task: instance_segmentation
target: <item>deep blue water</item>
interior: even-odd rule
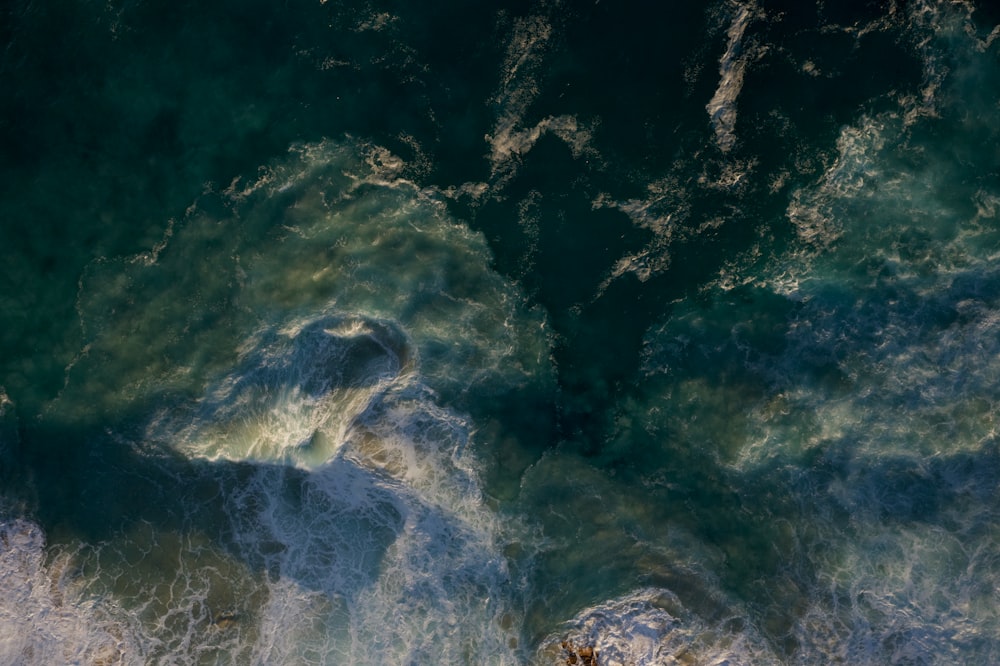
[[[985,664],[1000,661],[1000,416],[1000,13],[985,2],[605,2],[415,3],[371,2],[43,2],[8,2],[0,11],[0,597],[0,664],[565,664],[594,650],[599,664]]]

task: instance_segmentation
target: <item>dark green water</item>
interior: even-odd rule
[[[832,3],[684,2],[363,3],[314,0],[288,3],[9,2],[0,12],[0,558],[0,664],[560,664],[588,646],[607,664],[987,664],[1000,660],[1000,508],[998,504],[1000,365],[1000,13],[983,2]]]

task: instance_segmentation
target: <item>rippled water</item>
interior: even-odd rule
[[[0,258],[0,662],[15,664],[567,664],[672,664],[992,664],[1000,653],[997,401],[1000,390],[999,14],[985,3],[924,1],[873,6],[728,0],[709,3],[440,3],[432,7],[348,2],[170,3],[17,2],[4,10],[0,62]]]

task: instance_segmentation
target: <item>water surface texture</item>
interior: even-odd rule
[[[0,10],[0,619],[0,664],[563,665],[666,665],[986,664],[1000,661],[1000,11],[984,1],[855,2],[757,0],[521,2],[14,0]]]

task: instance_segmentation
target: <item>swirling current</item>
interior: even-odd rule
[[[988,664],[1000,661],[1000,11],[983,0],[619,2],[552,0],[493,2],[49,0],[14,0],[0,9],[0,593],[0,664],[357,664],[662,665]]]

